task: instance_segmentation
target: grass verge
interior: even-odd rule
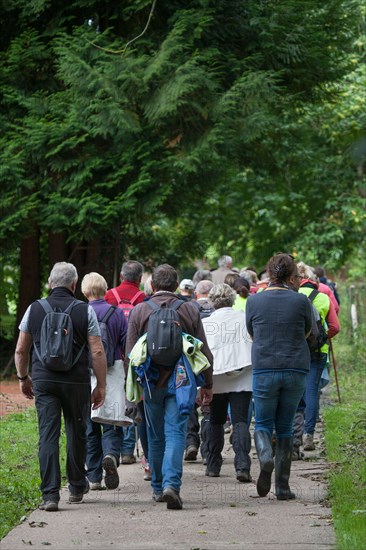
[[[0,526],[0,540],[41,502],[39,488],[40,480],[38,460],[38,429],[35,409],[33,407],[22,413],[10,415],[0,420],[1,445],[0,450],[0,516],[2,520]],[[60,442],[61,456],[61,465],[65,464],[64,453],[64,445]]]
[[[365,389],[366,372],[365,341],[365,326],[359,326],[357,340],[352,339],[348,326],[347,318],[342,320],[343,331],[335,345],[338,375],[341,394],[341,403],[336,403],[324,410],[325,430],[325,439],[328,461],[333,465],[329,478],[329,496],[339,550],[356,550],[366,548],[366,418]],[[337,395],[334,391],[334,402]]]

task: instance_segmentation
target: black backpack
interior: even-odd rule
[[[328,336],[325,329],[323,325],[318,311],[312,303],[312,322],[311,331],[307,339],[309,349],[312,353],[320,351],[321,347],[329,342]],[[319,293],[315,288],[308,297],[310,301],[313,302],[315,298]]]
[[[107,368],[113,366],[115,358],[115,346],[114,346],[110,331],[108,327],[108,322],[109,318],[113,315],[114,311],[117,309],[116,306],[111,306],[100,321],[98,320],[99,325],[101,333],[101,338],[105,352],[107,361]]]
[[[167,367],[174,367],[182,353],[182,328],[180,318],[177,311],[184,301],[178,299],[170,306],[159,306],[151,299],[147,302],[153,310],[148,320],[147,335],[147,350],[154,364]]]
[[[38,301],[46,313],[41,326],[40,339],[40,349],[34,346],[35,351],[42,365],[52,371],[65,372],[69,371],[78,360],[85,347],[86,343],[85,341],[74,360],[73,358],[73,347],[74,341],[72,320],[70,315],[73,308],[78,304],[83,302],[75,300],[69,305],[65,311],[61,311],[57,308],[53,309],[46,298]]]

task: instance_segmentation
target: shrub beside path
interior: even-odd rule
[[[62,492],[59,511],[52,513],[36,510],[0,542],[2,550],[22,549],[43,550],[48,546],[55,550],[112,548],[133,550],[162,549],[189,550],[217,550],[228,549],[267,550],[287,548],[297,550],[332,550],[336,548],[334,531],[331,518],[331,510],[327,505],[326,477],[329,467],[323,455],[321,425],[315,437],[318,441],[317,451],[306,454],[307,460],[292,463],[291,488],[298,495],[295,501],[277,501],[273,493],[274,487],[266,498],[257,497],[255,482],[259,472],[259,464],[253,448],[252,474],[254,482],[248,485],[236,482],[233,463],[233,452],[226,435],[224,454],[225,458],[220,478],[207,478],[204,474],[205,469],[200,459],[193,463],[185,463],[182,493],[184,507],[182,511],[167,510],[165,504],[152,502],[150,483],[143,480],[143,471],[139,464],[119,466],[120,486],[116,491],[100,491],[87,494],[81,504],[67,504],[68,491],[65,487]]]

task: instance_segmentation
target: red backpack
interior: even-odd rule
[[[144,294],[143,292],[139,290],[133,297],[130,301],[125,299],[122,299],[115,288],[112,288],[111,291],[113,294],[117,302],[117,307],[122,310],[127,320],[128,318],[130,313],[140,296]]]

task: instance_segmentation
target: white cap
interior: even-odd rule
[[[192,280],[190,279],[184,279],[180,282],[179,287],[182,290],[193,290],[194,288],[194,284]]]

